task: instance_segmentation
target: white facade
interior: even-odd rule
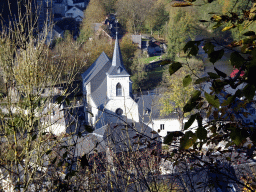
[[[131,91],[130,88],[131,88],[130,84],[131,84],[129,76],[118,76],[118,77],[107,75],[107,98],[108,96],[109,100],[107,103],[105,108],[115,113],[117,109],[121,109],[123,110],[123,114],[127,119],[128,121],[132,121],[139,122],[138,105],[130,96]]]
[[[168,132],[179,131],[181,131],[180,126],[180,121],[179,123],[178,119],[153,119],[151,124],[147,125],[157,132],[160,130],[159,135],[163,137],[167,136]],[[195,122],[190,126],[189,130],[192,130],[194,133],[194,129],[192,128],[196,128],[198,126],[197,121],[193,121]],[[184,125],[188,120],[189,119],[184,119],[183,124]],[[205,120],[203,120],[203,125],[205,122]]]
[[[126,121],[131,122],[139,122],[138,107],[137,103],[130,97],[126,98],[127,97],[122,97],[118,98],[109,100],[105,108],[110,111],[117,113],[118,108],[119,109],[122,109],[123,113],[122,113],[124,117],[123,119]],[[115,118],[112,118],[108,120],[112,121],[111,122],[115,123]]]
[[[130,84],[129,76],[117,77],[113,76],[112,77],[108,75],[107,78],[107,87],[108,92],[107,95],[109,99],[115,99],[119,97],[124,97],[128,98],[130,94],[129,89],[130,89],[129,82]],[[119,96],[116,95],[116,89],[118,82],[121,86],[121,90],[122,94]]]

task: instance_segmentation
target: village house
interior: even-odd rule
[[[79,7],[73,6],[75,7],[73,7],[69,9],[65,12],[65,17],[73,18],[78,22],[82,22],[84,15],[83,10]]]

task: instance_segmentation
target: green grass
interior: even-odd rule
[[[140,60],[143,64],[147,64],[154,60],[158,60],[159,58],[159,56],[152,56],[154,57],[140,58]]]

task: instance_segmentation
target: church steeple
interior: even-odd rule
[[[107,73],[108,75],[123,76],[130,76],[126,70],[123,64],[123,62],[120,48],[118,38],[118,32],[116,32],[116,37],[114,51],[112,61],[112,65],[108,72]]]
[[[118,32],[116,32],[116,37],[114,50],[112,62],[112,66],[122,66],[123,64],[122,57],[119,45],[118,36]]]

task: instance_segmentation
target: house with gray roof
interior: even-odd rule
[[[160,136],[164,137],[170,132],[177,131],[181,131],[181,127],[180,123],[178,119],[178,114],[175,112],[170,113],[172,114],[166,115],[161,115],[160,112],[162,106],[160,102],[159,104],[159,99],[161,98],[161,94],[153,93],[155,94],[149,93],[148,94],[144,94],[140,96],[137,100],[138,105],[139,115],[140,122],[144,123],[155,131],[159,133]],[[191,126],[192,131],[194,129],[193,128],[197,127],[197,121],[195,121]],[[183,125],[188,121],[188,118],[184,118]],[[206,121],[205,119],[204,122]]]
[[[81,7],[73,6],[72,8],[68,9],[65,13],[65,17],[73,18],[78,22],[82,22],[82,20],[84,17],[84,13],[82,8]]]

